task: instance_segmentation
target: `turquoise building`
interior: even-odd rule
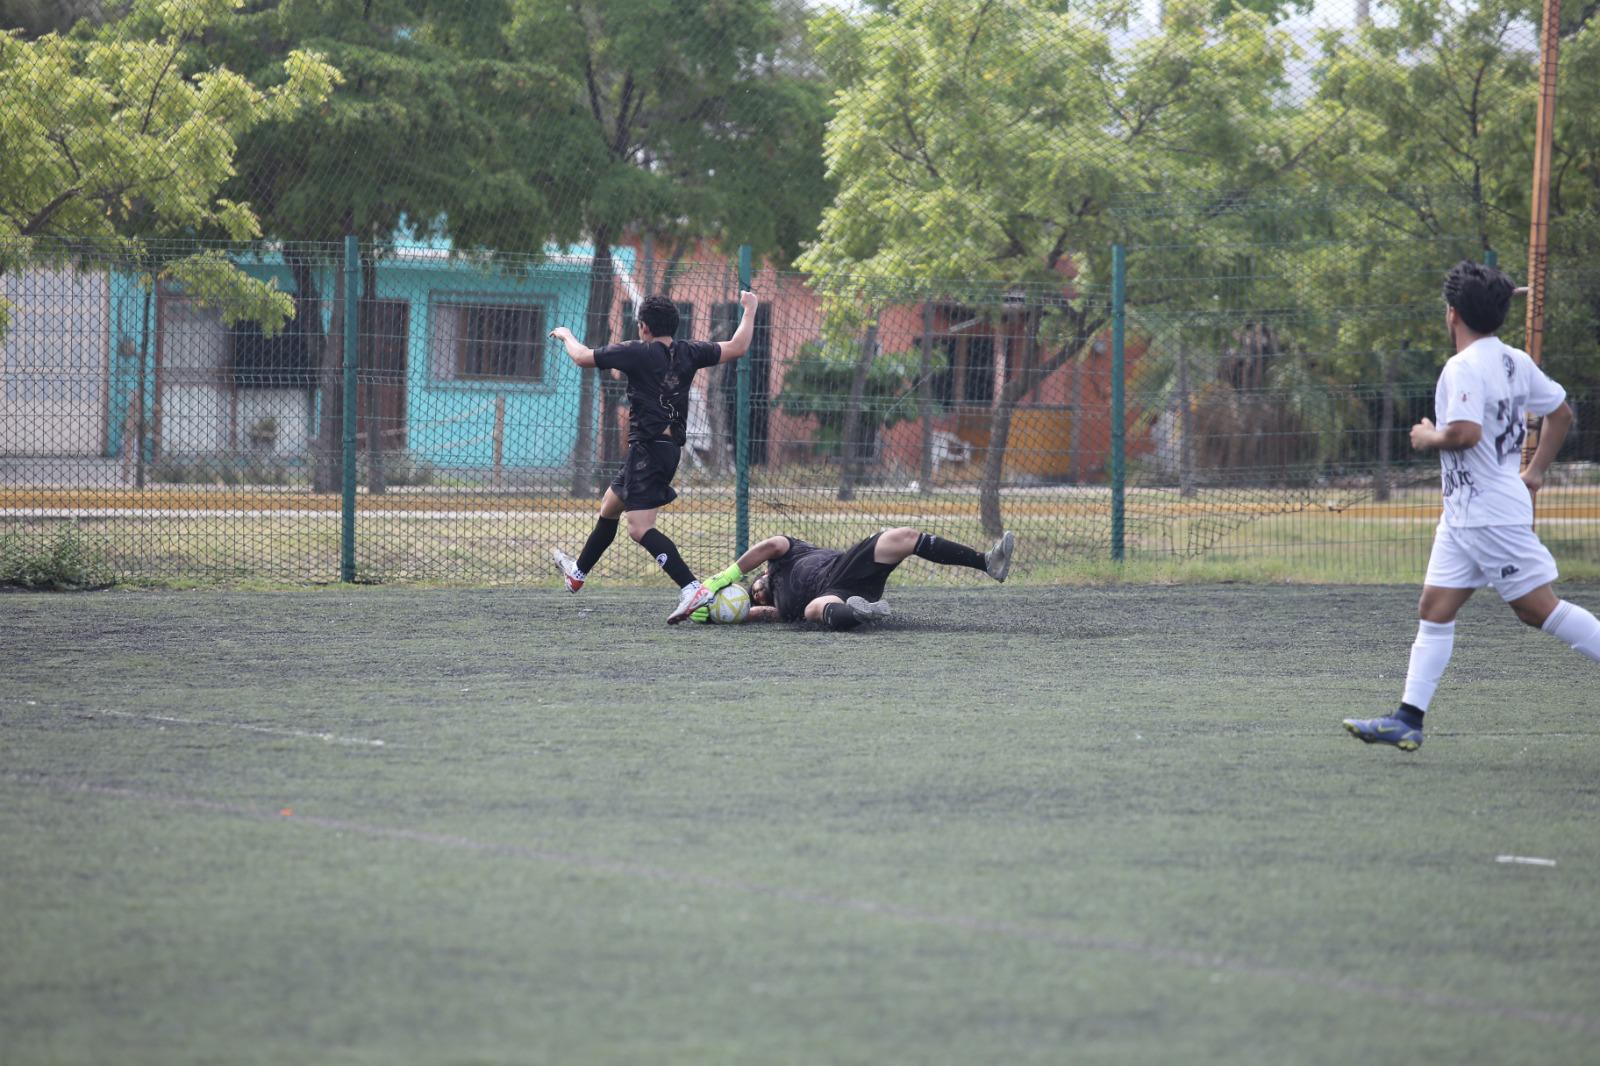
[[[383,452],[399,452],[443,470],[558,468],[571,464],[578,435],[581,374],[547,333],[562,324],[583,338],[593,252],[587,247],[548,250],[543,258],[452,257],[448,245],[408,240],[367,269],[376,291],[364,302],[358,406],[362,451],[369,433],[379,433]],[[123,455],[143,415],[146,457],[175,459],[224,455],[270,455],[290,464],[305,460],[317,438],[324,395],[318,347],[294,324],[270,339],[250,322],[226,327],[217,313],[169,287],[151,295],[130,275],[110,277],[110,361],[106,455]],[[294,277],[280,253],[238,258],[244,270],[294,293]],[[338,261],[332,255],[311,272],[320,295],[323,333],[331,327]],[[614,248],[616,303],[635,302],[633,249]],[[598,421],[598,406],[591,401],[590,422]]]

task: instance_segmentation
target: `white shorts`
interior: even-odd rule
[[[1529,526],[1451,527],[1441,522],[1437,528],[1424,582],[1431,586],[1459,589],[1491,586],[1507,602],[1514,601],[1544,585],[1554,582],[1559,576],[1554,558]]]

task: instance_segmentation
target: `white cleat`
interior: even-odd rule
[[[567,587],[571,593],[577,593],[583,586],[586,576],[584,572],[579,570],[574,559],[559,549],[552,549],[552,558],[562,573]]]
[[[858,622],[865,623],[881,621],[888,618],[891,613],[890,606],[883,600],[869,601],[859,596],[851,596],[844,602],[854,615]]]
[[[986,572],[997,582],[1004,582],[1008,574],[1014,550],[1015,542],[1014,534],[1007,530],[991,549],[985,555]]]
[[[683,587],[677,607],[667,619],[668,625],[677,624],[684,620],[695,610],[710,603],[715,598],[715,591],[706,588],[700,581],[696,580]]]

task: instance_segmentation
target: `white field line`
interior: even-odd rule
[[[264,809],[197,797],[132,789],[40,775],[0,771],[0,779],[67,791],[145,801],[170,806],[390,840],[549,864],[623,879],[777,899],[803,907],[863,914],[911,924],[1053,945],[1075,951],[1108,953],[1200,970],[1327,989],[1472,1016],[1490,1016],[1600,1035],[1600,1017],[1532,1008],[1447,995],[1412,986],[1395,986],[1360,978],[1296,969],[1189,949],[1082,934],[1002,920],[930,911],[869,899],[827,895],[784,884],[768,884],[631,861],[479,840],[470,837],[296,813],[291,807]]]
[[[339,736],[335,734],[263,726],[233,721],[210,721],[186,719],[173,716],[135,713],[109,709],[93,709],[87,710],[73,709],[72,713],[111,717],[173,725],[230,729],[292,738],[318,740],[329,743],[352,746],[385,747],[387,743],[382,739]]]
[[[1553,867],[1557,866],[1557,861],[1552,859],[1515,855],[1500,855],[1495,858],[1496,863],[1526,865],[1542,867]]]

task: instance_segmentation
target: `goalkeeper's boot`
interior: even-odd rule
[[[1402,712],[1396,715],[1386,716],[1369,719],[1345,719],[1342,724],[1349,733],[1366,743],[1384,743],[1392,745],[1403,751],[1414,751],[1421,747],[1423,740],[1422,721]]]
[[[667,618],[667,624],[678,624],[686,619],[699,608],[708,605],[715,597],[715,591],[705,586],[697,579],[682,587],[678,606]]]
[[[1008,574],[1014,549],[1015,541],[1013,532],[1007,531],[984,556],[986,573],[998,582],[1004,582]]]
[[[883,600],[871,601],[859,596],[851,596],[846,600],[846,604],[859,623],[868,623],[882,621],[890,616],[891,610],[888,604]]]
[[[583,586],[586,576],[584,572],[578,569],[576,561],[571,557],[559,549],[552,549],[552,558],[562,573],[567,587],[571,593],[577,593]]]

